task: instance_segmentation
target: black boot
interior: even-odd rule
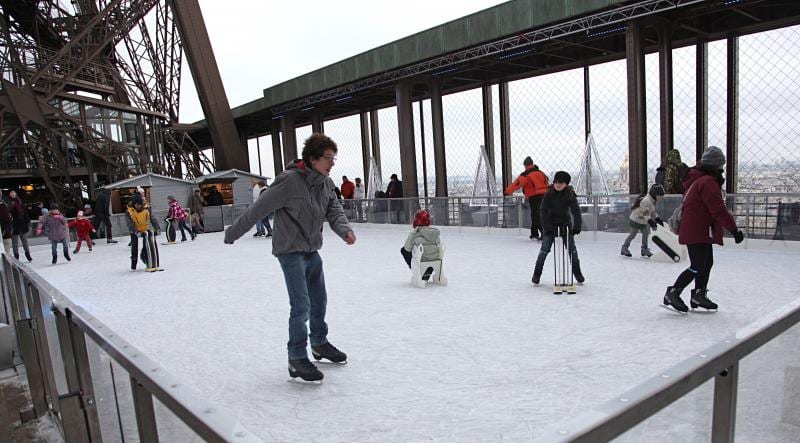
[[[134,271],[135,271],[137,267],[137,262],[139,261],[135,258],[132,258],[131,261],[131,270]]]
[[[324,358],[332,362],[337,363],[346,363],[347,355],[339,350],[329,342],[325,342],[327,343],[317,346],[311,346],[313,356],[316,360],[320,360]]]
[[[17,258],[17,261],[20,257],[18,252],[14,252],[13,254],[16,260]]]
[[[306,381],[320,381],[324,378],[324,374],[320,371],[317,368],[314,364],[310,362],[308,358],[300,358],[302,359],[289,360],[288,365],[289,376],[293,378],[299,377]]]
[[[712,301],[707,297],[708,289],[693,289],[691,292],[690,305],[693,310],[699,307],[708,310],[718,310],[718,305]]]
[[[69,262],[70,260],[71,262],[71,258],[69,254],[65,251],[64,254],[65,259]]]
[[[57,256],[55,253],[52,257],[52,264],[56,264],[57,262]]]
[[[26,251],[25,253],[26,259],[29,261],[27,262],[32,262],[33,260],[32,256],[31,256],[29,251]]]
[[[574,259],[572,262],[572,269],[573,275],[575,279],[578,283],[582,283],[586,280],[585,279],[581,271],[579,259]]]
[[[669,286],[666,292],[662,303],[666,306],[670,306],[679,312],[684,313],[688,312],[688,308],[685,304],[680,297],[680,290],[672,286]]]
[[[540,279],[543,271],[543,267],[544,263],[539,263],[539,262],[538,258],[536,263],[533,275],[531,280],[534,285],[538,285],[540,283]]]

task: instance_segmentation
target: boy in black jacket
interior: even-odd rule
[[[533,284],[539,284],[544,265],[559,230],[564,235],[566,228],[570,227],[568,242],[573,274],[578,283],[583,283],[585,279],[581,272],[579,259],[573,236],[580,234],[582,220],[575,192],[569,185],[571,178],[566,171],[557,171],[552,182],[544,196],[541,206],[541,219],[544,233],[540,250],[537,259],[532,280]]]

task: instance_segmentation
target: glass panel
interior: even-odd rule
[[[111,359],[109,355],[87,337],[87,349],[89,356],[93,386],[101,431],[104,442],[138,441],[138,434],[132,397],[129,374]]]

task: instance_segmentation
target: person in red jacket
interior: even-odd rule
[[[340,190],[342,195],[342,199],[346,201],[343,202],[343,208],[347,211],[351,210],[354,197],[355,186],[353,182],[349,180],[347,176],[342,176],[342,184]]]
[[[725,161],[725,156],[720,148],[711,145],[703,153],[699,164],[689,170],[683,182],[684,195],[682,205],[682,212],[679,230],[679,243],[687,246],[690,262],[690,266],[680,274],[674,284],[668,287],[662,303],[680,312],[687,312],[688,308],[680,297],[681,292],[694,280],[695,288],[691,292],[690,303],[693,309],[699,307],[709,310],[716,310],[719,306],[707,297],[707,287],[713,262],[713,244],[723,245],[723,227],[732,233],[737,244],[743,242],[744,234],[738,229],[734,218],[725,205],[721,190],[724,181],[723,168]]]
[[[531,230],[530,239],[540,239],[540,235],[542,231],[540,209],[543,197],[547,190],[549,183],[548,177],[533,163],[532,158],[528,156],[524,160],[525,171],[521,173],[517,179],[509,185],[505,191],[505,195],[510,195],[521,188],[525,197],[528,199],[531,213]]]
[[[78,211],[76,219],[68,223],[68,228],[75,228],[77,233],[77,244],[73,254],[78,253],[84,240],[86,241],[90,253],[93,249],[93,244],[89,233],[97,233],[91,222],[84,216],[84,211]]]

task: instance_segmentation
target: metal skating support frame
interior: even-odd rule
[[[570,241],[574,241],[571,235],[571,229],[567,226],[558,226],[556,230],[557,238],[561,239],[561,245],[553,244],[554,248],[554,283],[553,294],[559,294],[563,293],[572,294],[577,293],[572,270],[572,258]]]

